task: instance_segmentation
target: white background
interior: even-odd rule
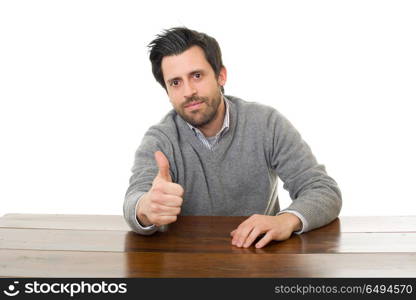
[[[226,93],[275,107],[291,121],[311,147],[319,162],[325,164],[328,172],[339,184],[343,193],[342,215],[414,215],[416,211],[415,176],[416,158],[414,105],[416,100],[416,5],[414,1],[200,1],[0,1],[0,215],[7,213],[121,214],[124,195],[127,188],[135,151],[148,127],[159,121],[171,108],[166,94],[152,76],[146,46],[162,29],[183,25],[209,34],[217,39],[222,49],[224,63],[228,69],[228,81],[225,87]],[[281,189],[282,209],[290,203],[287,192]]]

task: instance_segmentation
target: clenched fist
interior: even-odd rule
[[[154,224],[158,226],[164,225],[175,222],[177,220],[177,216],[180,212],[183,199],[184,190],[181,185],[172,182],[169,171],[169,162],[165,155],[160,151],[155,151],[155,158],[159,171],[157,175],[154,179],[151,188],[147,193],[143,195],[139,203],[138,208],[136,213],[139,220],[143,225],[148,226]]]

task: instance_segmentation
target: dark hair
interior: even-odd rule
[[[223,66],[220,47],[217,41],[213,38],[204,33],[199,32],[183,27],[175,27],[173,28],[164,30],[162,34],[157,35],[157,38],[152,41],[148,46],[150,53],[149,57],[152,65],[152,71],[155,78],[162,86],[166,91],[166,86],[163,77],[163,73],[161,67],[162,57],[180,54],[193,46],[200,46],[204,52],[205,57],[213,69],[217,78]],[[222,92],[224,92],[223,86],[221,88]]]

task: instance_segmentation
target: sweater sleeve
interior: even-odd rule
[[[123,211],[124,217],[127,223],[134,232],[144,235],[150,235],[161,229],[160,227],[153,225],[145,227],[138,222],[136,215],[137,208],[140,198],[151,189],[152,183],[158,172],[158,168],[153,154],[158,150],[163,152],[168,159],[170,164],[170,170],[171,176],[174,180],[175,177],[173,172],[174,166],[172,163],[172,148],[168,138],[161,131],[151,127],[145,135],[138,149],[136,150],[135,155],[134,164],[131,170],[132,174],[129,181],[129,186],[126,192],[123,207]]]
[[[338,216],[342,205],[342,199],[341,192],[336,182],[326,172],[325,166],[318,163],[310,148],[292,124],[282,115],[278,111],[273,111],[267,119],[267,130],[269,149],[269,158],[271,167],[282,180],[284,189],[288,190],[292,201],[291,205],[285,210],[299,213],[304,219],[302,232],[306,232],[325,225],[329,223]]]

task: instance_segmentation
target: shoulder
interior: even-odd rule
[[[176,125],[177,114],[174,109],[172,109],[157,123],[151,126],[148,130],[146,134],[150,134],[149,133],[162,135],[171,136],[177,135],[177,123]]]
[[[254,120],[258,122],[264,122],[268,123],[271,121],[275,122],[278,121],[284,121],[285,119],[283,115],[275,108],[269,105],[268,105],[253,101],[248,101],[234,96],[226,95],[226,97],[236,110],[239,118],[249,119]]]
[[[156,124],[153,125],[148,129],[143,138],[143,141],[149,143],[163,145],[172,144],[178,137],[178,133],[176,121],[177,116],[176,112],[172,109]]]

